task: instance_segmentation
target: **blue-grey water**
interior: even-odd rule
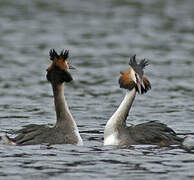
[[[167,124],[178,133],[194,133],[194,25],[194,0],[182,0],[100,0],[96,1],[86,0],[68,0],[64,1],[56,0],[33,0],[29,1],[23,0],[0,0],[0,132],[4,132],[18,129],[22,126],[32,123],[39,124],[55,124],[55,115],[51,88],[45,77],[46,69],[50,63],[48,53],[50,49],[54,48],[59,51],[67,47],[70,51],[70,63],[77,67],[77,71],[71,71],[75,82],[65,85],[65,94],[72,113],[79,127],[84,143],[83,148],[71,145],[55,145],[48,147],[43,145],[27,146],[8,146],[0,143],[0,179],[5,180],[38,179],[56,180],[60,179],[79,180],[97,179],[102,180],[148,179],[150,180],[163,179],[179,180],[194,179],[194,154],[178,147],[164,148],[159,148],[151,146],[136,146],[131,149],[119,149],[112,147],[103,147],[103,132],[105,124],[120,103],[124,95],[125,91],[119,88],[118,81],[120,71],[128,69],[129,56],[136,54],[138,59],[146,58],[150,60],[150,65],[145,69],[145,74],[152,84],[152,90],[145,95],[137,96],[128,118],[128,123],[138,124],[150,120],[158,120]]]

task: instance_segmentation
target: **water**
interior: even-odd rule
[[[75,82],[65,85],[65,93],[72,113],[78,125],[85,144],[82,148],[70,145],[58,145],[47,147],[43,145],[19,147],[12,147],[0,144],[0,179],[4,180],[37,179],[85,179],[172,179],[194,179],[194,154],[177,147],[161,148],[150,146],[137,146],[131,149],[119,149],[111,147],[103,147],[103,130],[106,123],[121,101],[125,92],[119,88],[118,82],[119,72],[128,68],[129,55],[137,54],[137,58],[149,58],[151,65],[147,67],[145,74],[152,84],[152,91],[142,96],[137,96],[128,119],[128,123],[136,124],[150,120],[158,120],[167,124],[179,133],[189,133],[194,132],[194,88],[193,81],[194,73],[193,52],[194,38],[194,13],[193,9],[194,1],[190,0],[183,1],[151,0],[122,1],[113,0],[83,1],[79,0],[59,1],[45,0],[41,1],[8,0],[0,2],[0,128],[1,132],[19,129],[21,126],[32,123],[39,124],[55,124],[55,115],[51,88],[45,77],[46,69],[49,64],[48,52],[52,47],[59,51],[64,48],[68,48],[71,54],[70,61],[78,69],[72,72]]]

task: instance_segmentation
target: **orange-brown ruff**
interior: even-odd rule
[[[137,88],[136,85],[136,83],[132,80],[131,75],[131,74],[133,70],[131,69],[130,69],[126,72],[121,72],[121,75],[119,79],[120,88],[122,88],[130,90],[134,88],[134,87]],[[142,93],[146,93],[147,91],[151,89],[151,85],[149,81],[146,77],[143,77],[143,83],[145,87],[146,88],[141,87],[142,89]]]
[[[165,124],[155,121],[151,121],[144,123],[127,127],[126,122],[130,109],[135,98],[137,92],[140,94],[146,93],[147,91],[151,89],[151,85],[148,79],[144,75],[144,68],[149,64],[145,59],[140,61],[138,64],[134,55],[130,60],[130,66],[129,70],[125,72],[121,72],[121,77],[120,75],[119,81],[120,87],[126,89],[126,94],[123,100],[117,110],[113,114],[106,124],[104,132],[104,145],[109,145],[128,146],[138,144],[151,144],[163,146],[167,146],[173,144],[182,144],[183,138],[178,137],[174,131]]]
[[[83,143],[76,124],[70,111],[65,98],[64,93],[64,87],[63,83],[72,81],[72,77],[68,69],[73,68],[69,64],[67,60],[69,54],[68,50],[62,51],[59,56],[54,49],[50,51],[50,56],[51,64],[47,70],[47,79],[51,84],[53,91],[55,108],[56,112],[56,117],[57,121],[54,127],[50,127],[45,125],[39,125],[33,124],[27,125],[23,128],[15,132],[17,136],[14,138],[10,138],[7,136],[3,137],[5,144],[16,145],[23,145],[48,144],[69,144],[82,145]]]

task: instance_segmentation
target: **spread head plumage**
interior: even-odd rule
[[[141,60],[139,64],[142,68],[142,69],[146,68],[144,67],[149,65],[149,64],[148,60],[144,59],[142,60]]]
[[[51,49],[49,53],[50,57],[51,62],[52,61],[55,61],[59,59],[66,60],[69,56],[69,50],[68,49],[64,50],[61,51],[60,55],[58,55],[58,53],[53,49]]]
[[[137,66],[136,55],[135,55],[131,57],[130,60],[129,65],[132,67]]]
[[[142,79],[144,73],[143,70],[148,64],[149,66],[149,64],[148,60],[144,59],[139,62],[141,63],[137,63],[136,59],[136,55],[135,55],[131,57],[129,63],[129,64],[131,67],[132,68],[133,68],[135,72],[139,74]]]

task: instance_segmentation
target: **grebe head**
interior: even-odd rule
[[[150,88],[151,90],[151,85],[147,78],[144,77],[144,71],[143,71],[145,67],[146,66],[148,65],[148,61],[145,59],[141,60],[140,63],[137,63],[136,59],[136,55],[134,55],[130,60],[129,64],[130,66],[129,70],[126,72],[121,72],[121,75],[119,81],[120,87],[123,88],[131,90],[132,89],[135,87],[139,94],[141,94],[146,93]]]
[[[67,70],[72,69],[76,69],[72,66],[71,66],[67,60],[69,56],[69,52],[70,51],[66,50],[61,51],[60,55],[58,55],[56,51],[53,49],[51,49],[49,53],[50,57],[51,62],[52,61],[50,66],[48,67],[47,72],[47,80],[51,82],[51,83],[60,84],[58,83],[69,82],[73,80],[73,79],[69,71]]]

